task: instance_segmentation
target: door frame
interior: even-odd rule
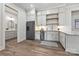
[[[16,18],[17,22],[16,28],[17,26],[16,31],[16,33],[17,37],[16,35],[17,39],[16,38],[18,44],[18,11],[14,9],[14,8],[9,6],[5,4],[4,7],[5,8],[6,7],[11,9],[17,13],[16,16],[17,14]],[[4,9],[4,14],[6,13],[6,9]],[[5,42],[6,43],[6,40],[5,38]],[[7,17],[6,16],[6,15],[3,16]],[[7,45],[5,44],[5,46]],[[9,13],[9,12],[8,11],[8,13]],[[11,13],[10,12],[10,14],[11,14]],[[4,20],[5,20],[5,19],[4,18]],[[5,21],[4,22],[5,24]],[[5,29],[5,28],[4,27],[4,29]],[[5,32],[5,31],[4,30],[4,32]]]

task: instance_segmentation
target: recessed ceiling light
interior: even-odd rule
[[[33,8],[35,6],[32,4],[29,6]]]

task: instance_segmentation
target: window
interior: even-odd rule
[[[78,29],[79,29],[79,19],[76,19],[75,22],[75,28]]]

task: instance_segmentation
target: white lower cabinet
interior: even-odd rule
[[[65,34],[64,33],[60,33],[60,42],[65,49],[65,43],[66,45],[65,40]]]
[[[40,31],[36,31],[35,34],[35,40],[40,40]],[[46,40],[46,33],[45,31],[44,40]]]
[[[35,33],[35,40],[40,40],[40,33],[41,32],[37,31]]]
[[[45,32],[44,40],[51,41],[58,41],[58,32]],[[35,34],[35,38],[36,40],[40,40],[40,31],[36,31]]]
[[[6,40],[11,39],[17,37],[17,32],[15,31],[5,31],[5,38]]]
[[[47,32],[46,35],[46,40],[51,41],[58,41],[58,32]]]

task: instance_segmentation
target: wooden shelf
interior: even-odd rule
[[[58,29],[57,31],[55,30],[48,30],[45,32],[58,32]]]
[[[51,32],[58,31],[57,26],[59,25],[58,20],[58,14],[57,13],[55,14],[49,14],[45,16],[47,16],[46,19],[46,25],[49,26],[47,32]],[[52,29],[52,27],[53,27],[53,28]]]
[[[47,14],[46,16],[54,15],[58,15],[58,13],[53,13],[55,14]]]
[[[47,24],[46,22],[46,25],[58,25],[58,23]]]
[[[57,19],[58,21],[58,18],[46,18],[46,20],[53,20]]]

